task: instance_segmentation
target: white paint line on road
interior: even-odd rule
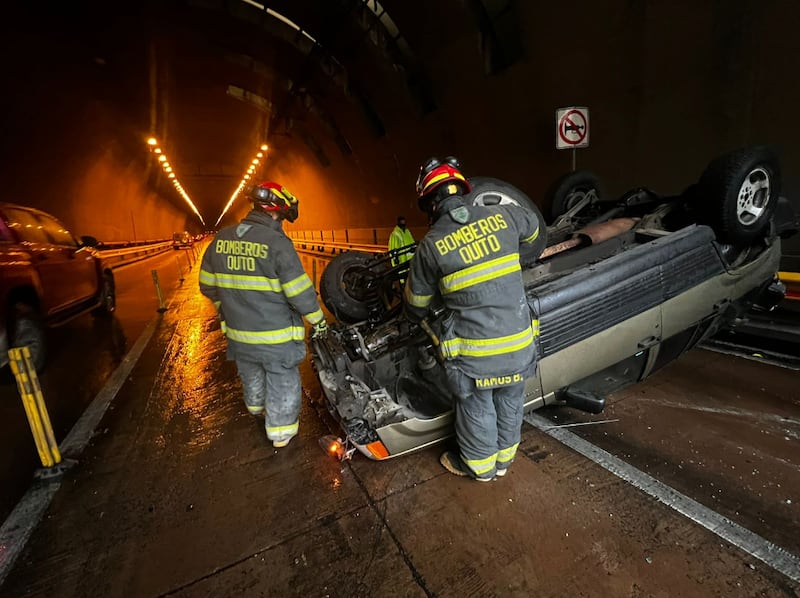
[[[795,582],[800,584],[800,558],[681,493],[567,430],[552,427],[552,422],[538,415],[530,413],[523,418],[529,424],[581,454],[630,484],[707,529],[738,548],[758,559]]]
[[[773,424],[793,426],[800,428],[800,419],[774,414],[735,408],[725,407],[716,407],[700,405],[695,403],[684,403],[660,399],[653,399],[646,397],[637,397],[637,402],[645,402],[664,407],[676,409],[683,409],[731,416],[759,422],[767,424]]]
[[[773,352],[727,343],[723,341],[708,340],[698,346],[702,349],[714,352],[739,357],[745,359],[762,363],[773,366],[797,371],[800,370],[800,365],[796,356],[792,355]]]
[[[51,501],[61,484],[61,476],[45,480],[36,480],[19,502],[0,528],[0,587],[2,585],[48,507]],[[73,427],[59,447],[61,454],[66,457],[76,458],[90,441],[97,427],[111,402],[122,386],[141,355],[153,334],[160,318],[156,317],[149,323],[136,342],[87,409]]]

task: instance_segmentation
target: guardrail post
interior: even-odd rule
[[[61,457],[41,390],[36,372],[30,357],[30,348],[26,346],[19,348],[13,348],[8,351],[12,371],[16,379],[17,384],[42,465],[48,468],[58,465],[61,461]]]
[[[156,290],[159,303],[158,312],[162,313],[167,310],[162,293],[159,282],[158,274],[156,270],[151,270],[151,274],[153,279]]]
[[[378,244],[377,229],[373,229],[373,244],[377,245]]]

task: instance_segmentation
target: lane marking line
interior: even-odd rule
[[[782,548],[703,505],[598,447],[567,430],[552,427],[552,423],[543,417],[532,413],[525,416],[524,420],[535,428],[574,450],[635,487],[715,534],[741,550],[751,555],[795,582],[800,584],[800,558]]]
[[[61,475],[47,480],[35,480],[24,496],[20,500],[0,528],[0,588],[45,513],[61,484]],[[89,442],[108,407],[126,380],[152,336],[161,317],[156,317],[150,321],[132,348],[109,378],[107,382],[64,439],[59,447],[62,454],[74,458],[80,454]]]

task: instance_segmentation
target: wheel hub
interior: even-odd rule
[[[756,168],[750,172],[744,180],[739,190],[737,202],[737,218],[740,223],[744,225],[750,225],[757,221],[766,208],[769,201],[771,185],[769,175],[765,169],[761,168]]]

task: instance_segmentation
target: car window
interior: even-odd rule
[[[42,223],[36,219],[33,213],[29,211],[12,208],[5,209],[9,228],[13,230],[19,236],[21,240],[34,243],[50,243],[49,238],[45,232]]]
[[[77,243],[74,237],[59,221],[54,218],[39,212],[36,216],[42,223],[45,231],[49,236],[54,244],[73,247],[77,247]]]
[[[4,218],[0,214],[0,243],[7,243],[13,241],[13,236],[5,222]]]

